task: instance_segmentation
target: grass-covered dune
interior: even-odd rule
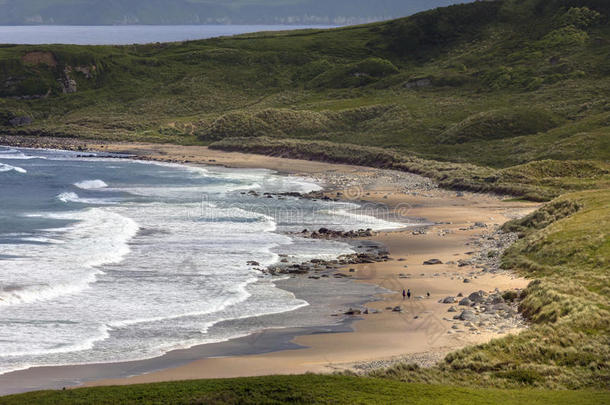
[[[452,189],[509,194],[535,201],[545,201],[569,191],[604,188],[610,187],[610,165],[603,161],[575,160],[544,160],[498,169],[467,163],[460,164],[424,159],[385,148],[371,147],[349,144],[341,144],[325,141],[309,141],[290,139],[276,139],[263,136],[226,138],[214,143],[210,147],[230,151],[237,151],[275,156],[360,165],[399,170],[423,175],[435,179],[440,186]]]
[[[524,404],[599,404],[609,401],[610,394],[602,391],[551,391],[527,389],[513,390],[478,389],[419,384],[407,384],[389,380],[343,376],[302,375],[298,376],[278,376],[232,379],[189,381],[115,387],[88,388],[62,391],[43,391],[0,398],[1,405],[41,404],[217,404],[379,404],[451,404],[455,405],[502,404]]]
[[[264,33],[181,43],[124,46],[29,46],[1,45],[0,50],[0,128],[3,132],[207,144],[227,137],[264,135],[279,139],[293,138],[382,147],[424,158],[502,168],[541,159],[574,159],[607,160],[610,150],[609,140],[610,46],[609,6],[606,0],[505,0],[446,7],[387,22],[329,30],[313,30]]]

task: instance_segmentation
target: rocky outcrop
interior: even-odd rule
[[[85,77],[87,79],[91,79],[93,76],[93,71],[94,73],[97,69],[95,65],[90,66],[92,67],[84,66],[75,66],[73,70],[77,72],[82,73]]]
[[[521,294],[521,290],[512,290],[502,293],[497,290],[490,293],[481,290],[473,292],[466,298],[461,299],[458,305],[468,307],[450,318],[442,318],[446,320],[454,322],[451,329],[448,333],[456,333],[463,332],[462,325],[472,332],[479,333],[484,330],[498,333],[503,333],[514,328],[521,328],[525,326],[525,322],[518,309]],[[456,308],[452,306],[446,312],[457,312]]]
[[[432,81],[428,78],[418,78],[420,79],[415,79],[408,82],[404,84],[404,87],[409,89],[416,88],[429,87],[432,83]]]
[[[32,123],[33,122],[32,118],[25,116],[16,116],[13,118],[8,120],[8,122],[11,126],[15,127],[27,125]]]
[[[60,83],[62,90],[63,94],[75,93],[77,90],[77,82],[71,77],[72,69],[70,66],[66,66],[63,71],[63,76],[58,79],[59,84]]]
[[[371,237],[376,234],[371,228],[365,229],[351,230],[347,231],[333,230],[325,228],[321,228],[316,231],[310,231],[305,229],[298,235],[305,238],[318,239],[333,239],[348,238],[346,239],[354,238]]]
[[[287,260],[282,260],[278,263],[266,268],[261,268],[254,264],[256,262],[248,262],[248,264],[264,274],[273,275],[283,275],[290,274],[294,275],[311,274],[310,278],[319,279],[320,277],[351,278],[351,274],[336,272],[339,268],[347,265],[380,262],[389,260],[388,253],[383,247],[379,246],[371,251],[343,255],[334,260],[315,259],[302,263],[291,263]],[[355,272],[350,269],[350,273]]]
[[[443,264],[443,262],[441,260],[437,259],[430,259],[423,262],[424,265],[434,265]]]

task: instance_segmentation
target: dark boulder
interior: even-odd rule
[[[424,265],[434,265],[443,264],[443,262],[441,260],[437,259],[430,259],[423,262]]]
[[[476,317],[475,313],[473,311],[469,310],[465,310],[459,315],[459,319],[465,321],[474,321]]]

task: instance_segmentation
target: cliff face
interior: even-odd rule
[[[35,25],[39,24],[76,25],[168,24],[320,24],[339,25],[361,23],[401,17],[428,9],[469,1],[470,0],[378,0],[373,2],[369,0],[299,0],[295,1],[281,0],[234,1],[228,2],[216,0],[50,0],[43,2],[32,0],[6,0],[0,3],[0,25]]]

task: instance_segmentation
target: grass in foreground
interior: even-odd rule
[[[0,397],[0,405],[42,404],[211,404],[391,404],[449,404],[453,405],[504,404],[511,405],[534,404],[600,404],[610,401],[610,393],[598,391],[551,391],[527,389],[511,390],[482,389],[402,383],[390,380],[333,375],[329,376],[308,374],[296,376],[274,376],[232,379],[184,381],[140,385],[88,388],[63,391],[41,391],[5,397]]]

